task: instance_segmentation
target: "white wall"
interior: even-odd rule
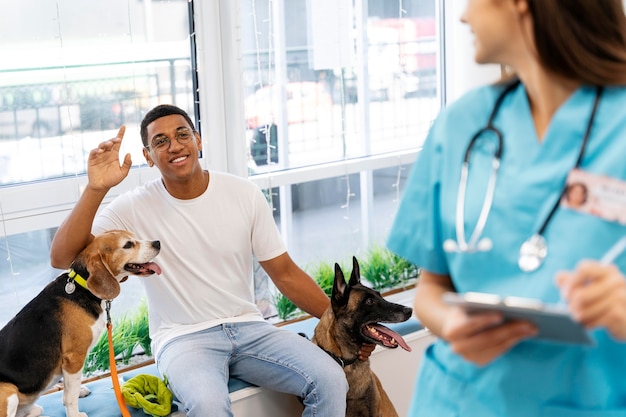
[[[479,65],[474,62],[474,55],[473,36],[468,26],[459,20],[465,8],[467,0],[443,0],[443,14],[445,31],[443,35],[444,39],[446,90],[445,94],[446,104],[454,101],[465,92],[475,87],[493,82],[500,77],[500,67],[496,65]]]

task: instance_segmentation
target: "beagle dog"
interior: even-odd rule
[[[34,404],[40,395],[63,378],[64,386],[63,399],[67,417],[88,417],[77,410],[83,365],[88,353],[100,336],[106,324],[105,303],[117,297],[120,292],[120,285],[129,275],[144,276],[161,273],[160,267],[151,260],[160,252],[160,241],[137,240],[132,233],[115,229],[96,236],[90,244],[78,254],[68,271],[60,275],[48,285],[0,330],[0,417],[32,417],[41,415],[42,408]]]

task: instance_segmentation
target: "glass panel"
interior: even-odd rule
[[[0,327],[2,327],[29,301],[46,285],[56,276],[56,272],[50,267],[48,254],[54,230],[43,230],[35,232],[26,233],[0,238]]]
[[[47,229],[4,237],[0,237],[0,328],[4,326],[22,307],[39,293],[46,285],[63,272],[50,267],[49,253],[51,241],[56,229]],[[122,284],[122,291],[112,304],[115,317],[122,317],[127,313],[135,311],[145,294],[138,277],[131,277]]]
[[[384,244],[395,215],[405,181],[410,170],[409,164],[396,167],[374,170],[371,176],[373,195],[370,214],[371,224],[367,226],[364,220],[366,211],[362,206],[361,173],[301,183],[290,187],[292,211],[291,216],[282,216],[280,210],[281,188],[273,188],[271,192],[276,222],[280,225],[287,217],[291,218],[289,249],[292,258],[324,287],[324,283],[319,281],[321,267],[333,276],[334,263],[339,263],[345,272],[352,270],[352,257],[356,256],[361,267],[362,277],[368,278],[368,268],[378,261],[382,262],[394,256],[384,248]],[[289,318],[292,312],[297,310],[274,290],[261,270],[257,275],[257,294],[267,318],[278,321]],[[371,279],[370,286],[380,286],[381,291],[394,289],[414,283],[417,267],[407,266],[404,279],[386,275],[387,281]]]
[[[193,114],[193,89],[191,75],[187,1],[183,0],[165,1],[114,0],[105,2],[70,0],[55,2],[36,0],[24,0],[17,2],[3,2],[0,6],[0,23],[4,29],[1,36],[0,53],[3,58],[0,63],[0,185],[85,173],[88,152],[101,141],[115,136],[118,128],[123,124],[127,125],[125,150],[132,153],[134,164],[144,163],[137,127],[144,113],[153,106],[162,102],[178,104]]]
[[[255,174],[413,148],[420,145],[440,107],[438,95],[437,68],[439,53],[435,0],[364,1],[336,0],[240,0],[241,7],[246,125],[250,152],[250,174]]]
[[[366,232],[371,235],[369,239],[364,238],[360,175],[355,174],[302,183],[291,186],[293,226],[291,234],[294,238],[290,240],[289,249],[291,256],[301,265],[324,261],[335,262],[341,260],[350,261],[353,255],[359,256],[367,252],[370,240],[384,243],[396,212],[403,186],[410,167],[405,166],[374,170],[372,175],[373,195],[371,216],[374,220],[371,229]],[[277,187],[272,190],[274,208],[279,206],[280,191]],[[280,209],[275,209],[275,216],[277,223],[281,223]]]

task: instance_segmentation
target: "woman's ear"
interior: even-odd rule
[[[529,7],[528,0],[515,0],[515,7],[517,11],[520,15],[525,15],[529,13]]]

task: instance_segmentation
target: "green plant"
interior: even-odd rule
[[[316,282],[329,297],[331,296],[334,282],[335,273],[334,266],[334,262],[333,264],[325,262],[320,262],[313,267],[306,268],[311,270],[310,274]]]
[[[151,339],[149,333],[149,329],[148,308],[147,303],[144,298],[140,304],[137,311],[136,315],[134,317],[134,323],[135,333],[137,337],[137,343],[141,348],[147,356],[152,356],[151,347]]]
[[[413,282],[419,276],[419,269],[408,261],[396,255],[385,248],[378,246],[373,246],[360,263],[361,275],[370,283],[375,290],[382,291],[405,286]]]
[[[420,271],[419,267],[393,253],[390,252],[391,260],[391,270],[394,275],[398,277],[404,277],[404,282],[410,282],[415,280],[419,277]]]
[[[278,293],[276,297],[274,302],[277,312],[279,319],[284,320],[289,320],[295,318],[299,316],[303,313],[300,309],[295,306],[295,304],[281,293]]]
[[[334,279],[334,263],[320,262],[312,266],[308,266],[304,268],[325,293],[330,297],[332,290]],[[304,315],[305,313],[294,305],[292,301],[280,293],[275,297],[275,305],[279,319],[284,320],[289,320]]]
[[[128,364],[131,358],[136,352],[138,347],[141,348],[146,355],[151,356],[151,350],[150,346],[151,340],[149,334],[147,304],[143,299],[137,310],[131,315],[124,315],[119,319],[113,321],[112,332],[113,351],[118,362],[124,364]],[[88,376],[100,371],[108,371],[110,367],[109,358],[108,329],[100,337],[87,356],[83,370],[83,375]]]
[[[359,261],[361,275],[376,291],[381,291],[404,287],[414,283],[419,274],[419,268],[383,247],[375,246]],[[334,268],[334,263],[320,262],[312,266],[305,267],[305,269],[329,297],[331,296],[335,273]],[[289,320],[299,317],[305,314],[280,292],[274,300],[279,320]],[[346,267],[348,261],[339,263],[344,273],[349,276],[352,266],[350,259],[350,267]]]

